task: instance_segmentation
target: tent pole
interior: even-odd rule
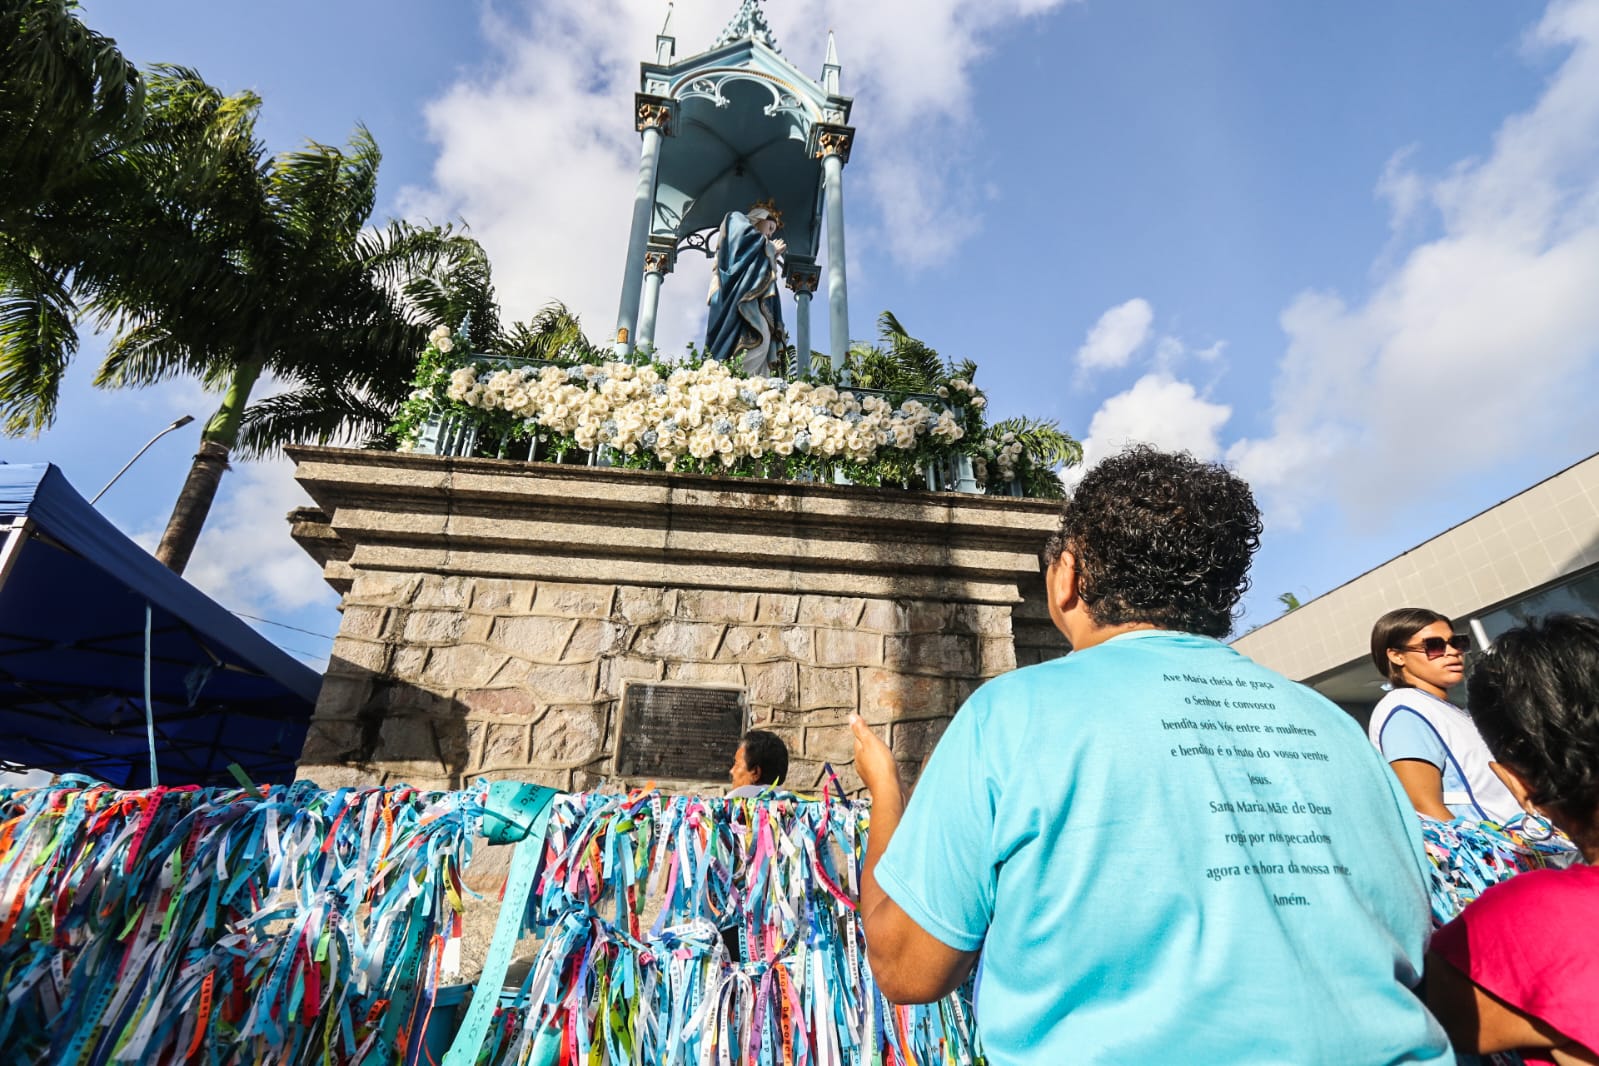
[[[147,600],[145,614],[144,669],[144,700],[150,763],[150,784],[153,789],[159,785],[152,701],[152,651],[153,611],[151,605]]]
[[[2,527],[6,534],[4,542],[0,546],[0,588],[3,586],[18,558],[23,545],[31,534],[33,526],[33,520],[25,515],[13,517],[6,526]]]

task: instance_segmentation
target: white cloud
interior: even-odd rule
[[[1207,400],[1192,384],[1157,371],[1140,378],[1131,388],[1104,401],[1094,415],[1083,441],[1084,463],[1067,471],[1064,480],[1073,485],[1092,465],[1134,443],[1146,443],[1170,451],[1188,451],[1201,460],[1215,460],[1223,451],[1219,435],[1232,414],[1232,407]]]
[[[1390,228],[1396,231],[1404,229],[1427,200],[1427,184],[1424,178],[1409,167],[1409,160],[1417,146],[1409,145],[1394,153],[1387,162],[1374,190],[1380,198],[1388,201],[1390,210]]]
[[[1403,171],[1403,157],[1391,162],[1380,186],[1400,222],[1425,204],[1439,216],[1441,235],[1410,248],[1363,302],[1351,304],[1333,292],[1302,293],[1281,316],[1289,344],[1275,383],[1271,434],[1234,444],[1228,456],[1267,498],[1275,519],[1293,521],[1313,499],[1332,493],[1343,503],[1370,510],[1391,503],[1397,492],[1418,503],[1448,492],[1473,469],[1592,433],[1592,388],[1599,383],[1599,117],[1599,0],[1552,3],[1530,40],[1536,46],[1570,49],[1535,106],[1503,122],[1485,159],[1461,161],[1443,177],[1431,180]]]
[[[1156,370],[1169,374],[1175,374],[1184,359],[1191,357],[1204,364],[1216,364],[1227,346],[1225,341],[1218,340],[1203,348],[1194,348],[1177,336],[1171,335],[1162,335],[1157,341],[1154,348],[1153,365]]]
[[[320,568],[290,536],[285,516],[293,509],[313,502],[292,476],[294,464],[285,457],[273,460],[237,463],[224,476],[215,501],[183,577],[228,609],[272,617],[320,603],[334,603],[338,597],[322,579]],[[133,538],[152,552],[161,537],[160,528],[136,533]]]
[[[427,122],[440,151],[430,188],[405,190],[400,207],[408,216],[464,217],[492,255],[501,297],[511,318],[525,317],[550,300],[561,299],[579,313],[590,336],[601,340],[611,334],[620,287],[639,148],[631,120],[640,60],[651,57],[663,10],[659,5],[606,0],[525,0],[484,16],[484,35],[498,53],[487,70],[462,78],[428,108]],[[970,76],[994,31],[1062,5],[1066,0],[891,0],[867,5],[836,0],[798,0],[771,5],[767,13],[787,57],[803,70],[819,73],[828,25],[836,29],[845,92],[854,95],[860,146],[845,178],[849,242],[880,241],[901,265],[916,267],[946,260],[981,227],[981,194],[962,160],[948,155],[967,123]],[[663,289],[659,346],[678,347],[697,331],[701,313],[678,314],[673,304],[699,308],[704,297],[703,264],[682,264]],[[737,8],[728,2],[678,6],[671,24],[682,57],[706,48]]]
[[[1153,318],[1153,311],[1149,302],[1141,298],[1133,298],[1104,312],[1088,333],[1076,356],[1079,368],[1083,370],[1118,368],[1126,365],[1133,355],[1148,339]]]

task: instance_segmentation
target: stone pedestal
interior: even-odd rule
[[[882,728],[911,778],[959,705],[984,679],[1067,650],[1047,618],[1038,554],[1057,514],[1052,502],[322,448],[291,448],[298,478],[319,506],[292,514],[293,533],[344,597],[342,622],[301,762],[301,773],[325,786],[377,782],[456,788],[478,776],[516,778],[572,789],[637,784],[614,773],[620,700],[629,679],[735,686],[745,691],[750,723],[783,735],[793,753],[789,783],[802,791],[818,785],[826,762],[856,789],[847,717],[857,711]],[[707,765],[696,778],[660,783],[666,787],[724,787],[726,765]]]

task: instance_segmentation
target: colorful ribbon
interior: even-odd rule
[[[290,1062],[345,1066],[416,1061],[433,1065],[420,1040],[428,1024],[451,1024],[430,1007],[459,954],[465,891],[460,875],[478,833],[512,841],[516,818],[537,795],[502,785],[448,793],[395,788],[321,790],[302,782],[288,788],[116,791],[79,778],[46,788],[0,793],[0,1043],[23,1061],[80,1064]],[[896,1008],[872,984],[854,904],[870,814],[866,805],[781,795],[731,800],[639,793],[558,796],[548,809],[548,837],[522,857],[532,889],[525,907],[508,900],[506,937],[529,931],[541,941],[516,1001],[501,1007],[486,987],[451,1062],[889,1066],[976,1061],[969,1003],[959,996],[925,1007]]]
[[[1509,824],[1461,819],[1445,822],[1421,816],[1422,837],[1433,872],[1429,887],[1434,924],[1438,927],[1452,919],[1487,888],[1526,870],[1565,866],[1578,859],[1580,853],[1566,837],[1543,822],[1520,817]]]

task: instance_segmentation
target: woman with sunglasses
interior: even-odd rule
[[[1369,736],[1390,765],[1419,814],[1443,821],[1461,817],[1502,823],[1521,814],[1520,806],[1492,768],[1492,758],[1469,714],[1448,700],[1447,693],[1464,677],[1464,654],[1470,647],[1470,638],[1454,634],[1450,618],[1423,608],[1404,608],[1384,614],[1373,627],[1371,643],[1372,661],[1393,687],[1375,708],[1368,726]]]
[[[1529,814],[1540,815],[1577,844],[1582,860],[1565,868],[1530,870],[1489,888],[1432,938],[1427,959],[1425,998],[1459,1052],[1519,1051],[1527,1064],[1599,1064],[1599,922],[1599,795],[1599,619],[1563,615],[1505,633],[1474,668],[1469,700],[1500,773]]]

